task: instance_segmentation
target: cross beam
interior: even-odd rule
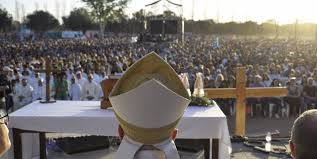
[[[246,69],[243,67],[239,67],[237,68],[236,79],[236,88],[218,88],[220,89],[212,88],[208,88],[204,89],[205,91],[206,96],[210,98],[236,98],[236,105],[237,109],[236,114],[236,120],[235,135],[243,136],[245,135],[246,105],[246,98],[253,97],[279,97],[286,96],[288,92],[286,88],[284,87],[269,87],[261,88],[263,87],[246,88]]]

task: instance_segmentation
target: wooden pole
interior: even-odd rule
[[[236,87],[237,91],[236,92],[237,100],[236,104],[237,102],[236,109],[237,107],[236,118],[235,135],[239,135],[244,136],[245,134],[245,127],[246,109],[246,71],[244,68],[240,67],[238,69],[237,67],[237,72]]]
[[[46,100],[47,102],[50,101],[50,80],[51,66],[48,58],[45,59],[45,63],[46,71],[45,69],[46,81]]]

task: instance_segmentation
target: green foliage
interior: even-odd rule
[[[142,22],[146,20],[146,15],[145,10],[142,9],[132,14],[132,20],[140,22]]]
[[[90,16],[87,10],[83,8],[77,8],[72,11],[71,11],[69,16],[67,17],[62,17],[63,23],[65,28],[73,30],[80,30],[84,32],[87,30],[92,28],[93,26],[93,21]]]
[[[82,0],[83,2],[87,4],[87,5],[91,10],[91,12],[94,18],[96,18],[98,21],[99,22],[106,24],[108,22],[120,21],[123,17],[124,14],[123,11],[126,7],[129,0]]]
[[[9,28],[11,27],[12,23],[12,16],[9,14],[8,13],[5,9],[1,9],[0,7],[0,31],[5,31]]]
[[[196,106],[211,106],[212,104],[211,100],[209,98],[205,97],[193,97],[192,95],[191,100],[191,101],[189,105]]]
[[[43,11],[36,11],[31,14],[27,15],[25,22],[28,28],[29,28],[35,31],[39,32],[43,32],[56,27],[59,26],[59,22],[58,21],[54,16],[47,12]]]

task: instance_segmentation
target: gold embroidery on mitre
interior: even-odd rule
[[[181,118],[179,118],[174,122],[162,127],[158,128],[142,128],[129,123],[123,120],[120,116],[115,113],[116,116],[120,124],[120,125],[124,131],[125,135],[126,135],[135,141],[145,144],[150,145],[156,144],[161,142],[169,138],[175,127],[177,125]]]
[[[190,99],[189,95],[187,91],[179,77],[172,67],[165,61],[155,53],[152,52],[139,60],[131,66],[117,82],[112,91],[109,98],[121,95],[130,91],[138,87],[147,81],[154,79],[158,81],[167,88],[176,94],[188,100]],[[151,145],[161,142],[165,140],[170,137],[171,133],[174,129],[180,120],[182,115],[173,122],[161,127],[157,128],[143,128],[132,124],[125,120],[121,117],[115,112],[117,118],[126,135],[132,139],[138,142]],[[115,106],[113,111],[116,111]],[[126,107],[130,107],[127,104]]]
[[[114,87],[112,91],[110,96],[114,96],[119,95],[133,89],[137,87],[148,80],[155,79],[159,81],[171,90],[185,98],[190,99],[186,89],[177,74],[171,66],[164,60],[160,56],[153,52],[152,52],[142,58],[131,66],[118,81]]]

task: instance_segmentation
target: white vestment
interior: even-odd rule
[[[77,79],[78,85],[79,83],[82,88],[83,88],[85,84],[87,81],[87,79],[83,78],[79,79]]]
[[[100,94],[100,87],[96,82],[92,81],[93,82],[86,81],[82,88],[83,100],[88,100],[87,97],[93,97],[92,101],[93,100],[99,100]]]
[[[116,155],[116,159],[180,159],[178,152],[175,145],[174,141],[170,138],[160,143],[153,145],[152,146],[159,150],[142,150],[142,148],[143,144],[135,141],[126,136],[125,135],[120,145]]]
[[[82,89],[80,85],[81,84],[75,83],[73,84],[71,84],[69,90],[70,99],[74,101],[78,101],[81,100],[82,94]]]
[[[41,80],[45,81],[43,80],[45,79],[38,77],[39,78],[33,77],[33,79],[32,77],[28,83],[34,88],[38,85],[38,81]]]
[[[98,85],[100,83],[102,79],[98,74],[94,73],[93,75],[93,79]]]
[[[68,70],[67,75],[67,80],[70,81],[71,81],[72,77],[73,79],[74,74],[69,72]]]
[[[45,85],[39,86],[38,84],[34,87],[33,96],[33,101],[40,99],[45,99],[46,88]]]
[[[16,91],[14,96],[15,96],[17,104],[16,102],[16,105],[18,107],[14,109],[16,109],[20,108],[32,102],[33,87],[28,84],[25,86],[24,86],[21,84],[16,87]],[[20,99],[21,95],[23,98]]]

